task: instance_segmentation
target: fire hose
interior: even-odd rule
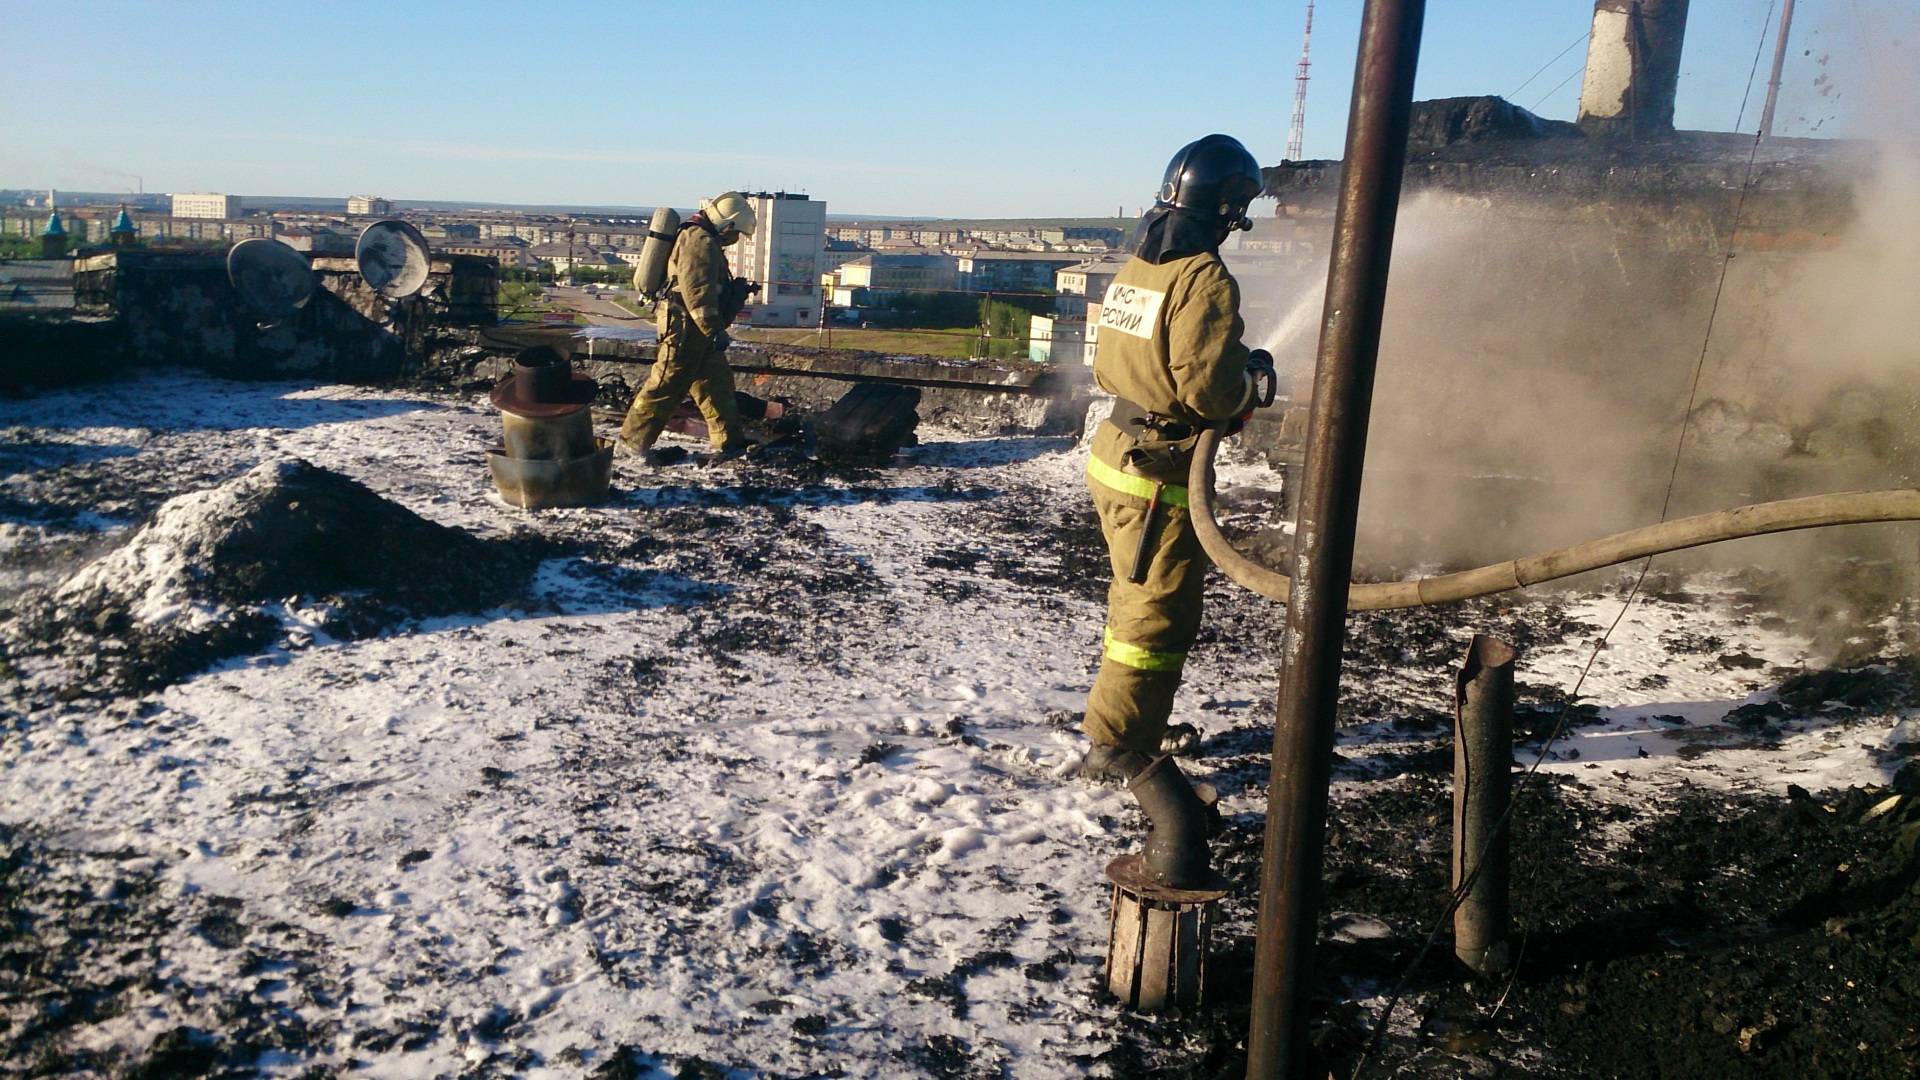
[[[1650,556],[1745,537],[1838,525],[1920,520],[1920,488],[1830,494],[1760,503],[1668,521],[1497,564],[1410,581],[1349,585],[1348,611],[1390,610],[1450,603],[1516,589]],[[1283,603],[1289,599],[1290,577],[1235,550],[1217,525],[1214,503],[1214,458],[1224,435],[1220,426],[1205,428],[1197,442],[1189,483],[1190,519],[1206,555],[1234,582],[1264,597]]]

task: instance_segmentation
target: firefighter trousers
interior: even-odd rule
[[[725,350],[679,339],[662,339],[646,381],[634,399],[624,419],[619,440],[632,450],[643,451],[651,447],[663,432],[671,415],[689,394],[706,420],[710,442],[715,449],[732,449],[745,441],[735,397],[732,371],[725,360]]]
[[[1088,699],[1083,729],[1092,741],[1150,755],[1158,755],[1186,658],[1199,632],[1207,560],[1189,520],[1185,487],[1167,485],[1162,489],[1147,550],[1149,558],[1143,583],[1130,581],[1143,530],[1148,523],[1153,482],[1122,473],[1095,458],[1089,464],[1089,485],[1109,551],[1112,570],[1102,663]]]

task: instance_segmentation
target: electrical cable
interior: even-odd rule
[[[1585,31],[1569,45],[1521,84],[1504,96],[1509,102],[1520,92],[1576,47],[1587,40],[1591,35],[1591,29]]]
[[[1768,11],[1763,23],[1760,41],[1757,47],[1746,89],[1743,93],[1742,101],[1733,130],[1738,132],[1744,120],[1744,112],[1749,100],[1752,87],[1756,77],[1758,64],[1764,52],[1775,4],[1770,0]]]
[[[1581,75],[1584,69],[1573,73],[1564,79],[1545,95],[1544,95],[1530,107],[1529,111],[1536,111],[1550,98],[1575,78]]]

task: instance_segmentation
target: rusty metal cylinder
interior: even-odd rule
[[[604,501],[609,493],[614,451],[612,441],[602,439],[588,454],[565,460],[516,458],[496,448],[488,452],[490,473],[501,496],[509,504],[525,509],[542,509],[590,506]]]
[[[1118,858],[1106,868],[1113,887],[1109,948],[1105,976],[1108,989],[1125,1007],[1145,1013],[1193,1008],[1202,1000],[1213,922],[1224,890],[1182,890],[1156,886],[1146,878],[1140,855]]]
[[[506,456],[525,461],[569,461],[594,455],[596,448],[590,408],[581,409],[555,417],[529,417],[503,411],[503,446]]]
[[[1454,913],[1455,953],[1464,965],[1481,977],[1505,972],[1509,964],[1510,817],[1515,648],[1491,636],[1475,635],[1456,681],[1456,707],[1452,878],[1455,892],[1465,891]]]
[[[1293,555],[1292,592],[1279,653],[1281,684],[1276,710],[1249,1026],[1247,1077],[1251,1080],[1299,1080],[1309,1074],[1308,1024],[1325,833],[1354,538],[1393,237],[1405,165],[1415,71],[1426,0],[1365,0],[1344,164],[1340,180]]]

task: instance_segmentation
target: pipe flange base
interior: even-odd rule
[[[1107,864],[1105,872],[1109,880],[1117,886],[1150,902],[1169,905],[1196,905],[1218,901],[1233,891],[1231,882],[1215,871],[1208,870],[1210,880],[1204,888],[1172,888],[1152,881],[1142,854],[1133,854],[1116,858]]]

